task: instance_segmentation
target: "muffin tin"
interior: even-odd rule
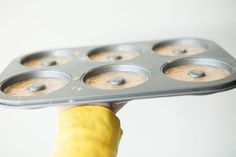
[[[224,50],[214,42],[207,40],[192,38],[180,38],[178,39],[161,40],[138,42],[117,44],[104,46],[94,46],[73,48],[49,50],[22,56],[17,58],[4,70],[0,76],[0,105],[5,107],[20,108],[36,108],[59,105],[79,104],[101,102],[123,102],[135,99],[172,96],[189,95],[201,95],[224,91],[236,87],[236,60]]]

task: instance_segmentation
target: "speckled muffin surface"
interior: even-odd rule
[[[46,66],[51,66],[64,64],[69,62],[70,60],[71,62],[71,57],[67,56],[43,56],[45,57],[41,57],[27,60],[22,63],[24,66],[36,68]]]
[[[186,55],[186,56],[190,55],[194,55],[202,53],[206,51],[206,48],[202,46],[198,45],[194,45],[180,44],[172,44],[168,45],[157,46],[154,48],[154,52],[161,55],[171,56],[182,55]]]
[[[137,52],[128,51],[120,50],[113,50],[111,51],[102,51],[93,53],[88,56],[90,60],[100,62],[107,62],[122,61],[126,61],[131,60],[139,56],[139,53]]]
[[[122,89],[134,87],[140,85],[149,80],[148,76],[145,75],[145,74],[133,72],[117,71],[112,71],[110,72],[105,72],[97,74],[86,79],[85,83],[89,86],[96,88],[110,90]],[[110,81],[118,78],[122,78],[123,82],[122,84],[114,84],[110,83]]]
[[[227,70],[223,68],[213,66],[205,65],[190,64],[188,65],[182,65],[174,67],[168,69],[164,72],[166,76],[170,77],[170,78],[182,81],[195,82],[203,82],[219,80],[227,77],[230,76],[230,72]],[[193,77],[193,75],[190,75],[192,71],[199,71],[203,73],[203,75],[198,77]]]
[[[68,82],[67,80],[56,78],[49,78],[51,77],[46,78],[42,77],[37,77],[39,78],[33,78],[20,81],[17,82],[10,85],[4,89],[4,93],[11,96],[35,96],[48,94],[52,92],[60,89],[64,87]],[[38,91],[37,89],[38,87]]]

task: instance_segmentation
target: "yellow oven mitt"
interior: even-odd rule
[[[98,106],[79,106],[66,110],[60,114],[59,119],[59,131],[55,143],[52,157],[116,157],[118,146],[122,133],[120,126],[120,122],[119,120],[112,111],[104,107]]]

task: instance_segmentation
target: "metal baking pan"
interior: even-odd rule
[[[59,105],[76,104],[99,102],[122,102],[137,99],[172,96],[191,95],[201,95],[219,92],[231,89],[236,86],[236,60],[218,45],[212,41],[193,38],[180,38],[174,39],[149,41],[117,44],[102,46],[95,46],[48,50],[25,55],[14,59],[0,75],[0,106],[16,108],[36,108]]]

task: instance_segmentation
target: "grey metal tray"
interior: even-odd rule
[[[0,106],[16,108],[37,108],[57,105],[61,105],[81,103],[104,102],[121,102],[136,99],[171,96],[190,95],[201,95],[224,91],[234,88],[236,85],[236,60],[224,50],[214,42],[206,40],[193,38],[179,38],[181,39],[160,40],[140,42],[126,43],[102,46],[94,46],[59,49],[43,51],[19,57],[13,60],[7,68],[0,74]],[[131,88],[112,90],[107,90],[94,88],[85,84],[84,82],[88,77],[101,72],[112,71],[112,70],[136,72],[145,74],[150,79],[142,84]],[[225,69],[230,72],[230,76],[216,81],[200,82],[188,82],[176,80],[168,77],[164,74],[165,70],[173,66],[192,64],[206,65],[218,67]],[[67,80],[69,83],[64,87],[59,90],[44,95],[34,96],[11,96],[3,92],[6,87],[18,81],[29,78],[38,77],[45,77],[58,77]],[[199,45],[204,47],[206,51],[202,53],[193,55],[180,55],[166,56],[155,53],[154,48],[161,45],[167,45],[170,44],[176,44]],[[87,55],[101,51],[114,51],[112,50],[131,51],[139,52],[139,56],[131,60],[125,61],[99,62],[91,61]],[[49,56],[51,55],[58,55],[69,56],[73,59],[65,64],[59,65],[47,66],[43,66],[39,68],[33,68],[22,65],[24,61],[43,56]]]

